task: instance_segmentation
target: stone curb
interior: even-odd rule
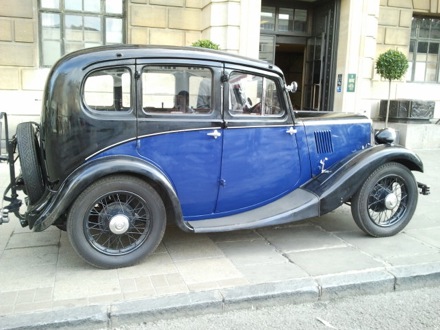
[[[56,329],[67,328],[72,329],[111,328],[123,325],[128,322],[133,323],[150,321],[175,317],[211,313],[219,313],[225,310],[273,305],[275,303],[298,303],[313,302],[357,295],[368,294],[375,294],[393,291],[440,285],[440,262],[409,266],[396,266],[385,269],[374,269],[366,271],[321,276],[314,278],[305,278],[287,281],[252,285],[201,292],[192,292],[135,301],[116,303],[109,305],[90,306],[46,312],[0,317],[1,328],[5,330],[30,329]]]
[[[435,263],[430,263],[418,265],[416,267],[407,265],[403,266],[397,266],[390,269],[389,268],[389,272],[395,276],[396,280],[395,290],[406,290],[419,288],[423,287],[436,285],[440,285],[440,262],[433,262]]]
[[[185,315],[193,315],[202,312],[207,313],[222,312],[223,298],[218,290],[213,291],[184,293],[156,298],[127,302],[116,303],[111,306],[109,316],[111,324],[111,328],[123,325],[129,322],[143,322],[146,320],[166,319],[172,317],[177,317]]]
[[[33,329],[38,330],[72,328],[84,329],[88,327],[97,327],[106,328],[109,320],[107,311],[105,306],[87,306],[83,307],[80,307],[58,310],[47,312],[41,312],[29,314],[22,314],[3,317],[0,318],[0,328],[6,330],[18,330]]]

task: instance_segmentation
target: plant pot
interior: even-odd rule
[[[401,122],[406,123],[410,122],[417,123],[424,123],[429,122],[429,120],[433,118],[435,105],[435,101],[429,101],[406,99],[400,99],[396,100],[390,100],[389,117],[389,122]],[[382,119],[385,119],[386,116],[387,100],[380,100],[380,110],[379,114]]]

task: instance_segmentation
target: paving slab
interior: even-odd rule
[[[140,320],[164,318],[173,313],[221,312],[228,309],[287,302],[316,301],[354,295],[384,292],[426,286],[440,285],[440,217],[437,212],[440,201],[440,150],[418,152],[425,163],[426,174],[416,173],[417,179],[432,186],[432,195],[419,197],[419,204],[413,219],[407,227],[396,236],[385,238],[371,238],[358,229],[351,216],[350,206],[345,205],[321,217],[286,225],[252,230],[197,235],[185,233],[174,227],[168,227],[163,241],[153,254],[136,265],[122,269],[104,270],[93,268],[78,257],[73,250],[65,233],[54,227],[40,233],[35,233],[21,227],[17,219],[12,218],[11,223],[0,226],[0,329],[33,328],[37,329],[64,328],[94,328],[105,329],[135,318]],[[0,162],[0,190],[6,187],[7,165]]]
[[[343,247],[339,247],[298,252],[287,253],[290,260],[306,271],[311,276],[321,276],[327,274],[335,274],[353,271],[358,271],[384,267],[384,263],[374,259],[369,255],[354,247],[345,246]]]

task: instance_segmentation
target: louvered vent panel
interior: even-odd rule
[[[326,153],[332,153],[334,150],[331,136],[331,132],[328,130],[324,131],[316,131],[314,134],[316,143],[317,151],[319,154]]]

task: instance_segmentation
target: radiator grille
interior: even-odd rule
[[[323,131],[317,131],[314,133],[315,137],[317,152],[321,154],[324,153],[332,153],[334,150],[331,135],[331,131],[327,130]]]

